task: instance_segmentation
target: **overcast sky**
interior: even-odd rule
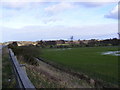
[[[82,2],[83,0],[75,0],[80,2],[74,2],[69,0],[69,2],[61,0],[62,1],[56,0],[51,1],[53,2],[49,2],[46,0],[35,0],[29,0],[25,2],[26,1],[20,0],[22,1],[16,0],[1,0],[0,3],[0,33],[2,37],[0,37],[0,42],[17,40],[21,41],[25,41],[30,40],[28,41],[47,40],[63,39],[67,40],[71,37],[69,36],[74,36],[74,40],[82,39],[91,39],[95,38],[96,39],[116,38],[118,37],[117,32],[118,34],[118,0],[107,0],[104,2],[106,0],[85,0]]]

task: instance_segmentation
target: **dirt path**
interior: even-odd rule
[[[26,66],[29,71],[32,71],[27,74],[30,74],[28,75],[33,74],[33,77],[37,77],[37,79],[42,78],[42,77],[45,78],[47,84],[49,81],[51,84],[51,82],[56,84],[57,86],[55,87],[64,88],[90,88],[94,86],[89,85],[85,80],[81,80],[81,79],[67,73],[59,70],[53,67],[52,66],[41,61],[39,61],[39,66],[27,65]],[[34,78],[35,79],[30,79],[32,80],[34,85],[38,88],[42,87],[38,84],[40,83],[41,85],[42,81],[41,83],[42,80],[37,80]],[[35,84],[36,82],[37,84]]]

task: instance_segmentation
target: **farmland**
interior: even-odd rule
[[[39,56],[49,61],[51,61],[57,63],[57,64],[66,68],[69,68],[77,72],[80,72],[86,74],[91,77],[95,79],[99,79],[109,83],[111,83],[115,85],[119,84],[117,83],[118,77],[118,56],[110,55],[102,55],[103,52],[112,51],[117,51],[118,49],[118,47],[82,47],[80,48],[76,48],[56,49],[54,48],[42,49],[42,54]]]

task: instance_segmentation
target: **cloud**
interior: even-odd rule
[[[81,5],[85,7],[90,8],[99,7],[110,3],[112,2],[75,2],[76,5]]]
[[[72,8],[77,8],[81,6],[87,7],[88,8],[100,6],[104,5],[107,3],[99,2],[67,2],[61,1],[63,2],[59,2],[52,4],[54,5],[50,5],[44,9],[46,11],[46,15],[49,17],[50,16],[54,16],[58,14],[67,10],[74,9]],[[92,1],[94,0],[89,0]]]
[[[69,8],[73,8],[75,5],[72,4],[75,3],[82,5],[86,7],[93,7],[105,5],[105,3],[108,3],[113,2],[111,3],[116,2],[118,2],[118,0],[0,0],[0,5],[3,5],[4,7],[13,8],[19,8],[19,9],[27,6],[28,5],[32,4],[33,3],[39,4],[41,2],[42,4],[42,1],[45,5],[45,2],[54,2],[52,3],[58,2],[58,4],[50,6],[44,9],[47,11],[56,12],[64,10]]]
[[[57,12],[63,11],[63,10],[75,8],[76,6],[81,5],[85,7],[89,7],[87,8],[91,7],[95,7],[105,5],[111,2],[92,2],[95,0],[89,0],[89,2],[60,2],[56,4],[49,6],[46,8],[45,7],[45,11],[56,13]]]
[[[45,24],[54,22],[52,23],[54,23],[58,21],[61,21],[62,19],[55,17],[51,17],[49,18],[45,18],[42,20],[44,23]]]
[[[37,4],[41,2],[41,3],[46,0],[35,0],[37,1],[31,0],[1,0],[0,2],[0,6],[1,5],[4,7],[15,9],[18,8],[20,9],[21,8],[27,7],[26,6],[34,3],[35,4],[36,3]]]
[[[62,3],[55,4],[51,6],[47,6],[49,7],[45,8],[45,11],[55,13],[60,12],[64,10],[74,8],[74,7],[71,3],[61,2]]]
[[[105,16],[106,18],[119,19],[118,16],[119,13],[120,15],[120,6],[118,5],[117,5],[106,15]]]
[[[3,7],[10,8],[21,8],[29,3],[26,2],[21,2],[23,1],[19,2],[20,1],[16,0],[12,2],[10,2],[6,0],[6,2],[4,2],[0,3]]]
[[[65,2],[118,2],[120,0],[1,0],[1,2],[62,2],[60,1]]]
[[[83,6],[87,8],[93,8],[102,6],[108,4],[113,3],[117,3],[118,0],[115,0],[115,2],[109,2],[112,0],[106,0],[106,2],[103,0],[101,0],[101,3],[100,0],[88,0],[90,1],[86,0],[88,1],[84,0],[86,1],[84,3],[83,0],[78,0],[78,2],[76,2],[76,0],[73,2],[69,1],[71,2],[68,1],[68,2],[63,1],[55,3],[54,4],[49,6],[45,8],[45,11],[48,12],[48,17],[50,14],[50,16],[54,14],[59,13],[66,10],[74,8]]]
[[[0,2],[12,2],[10,3],[14,2],[12,3],[17,2],[43,2],[48,0],[0,0]]]
[[[39,40],[44,39],[42,40],[49,39],[67,39],[71,36],[73,36],[77,39],[84,39],[95,38],[97,37],[98,39],[102,39],[106,37],[109,38],[113,38],[118,36],[110,36],[115,33],[117,34],[118,30],[118,28],[117,24],[104,24],[106,25],[90,26],[86,26],[82,27],[78,26],[71,27],[63,26],[56,26],[52,27],[51,25],[51,27],[43,26],[29,26],[19,29],[5,28],[4,27],[2,31],[3,31],[2,35],[3,41],[18,40]]]
[[[43,21],[45,24],[53,22],[53,23],[59,21],[63,20],[59,17],[59,14],[65,12],[63,11],[69,10],[75,8],[75,5],[73,3],[69,2],[59,2],[55,3],[54,1],[54,4],[47,6],[49,7],[44,8],[45,12],[45,16],[48,17],[43,20]]]
[[[68,24],[68,26],[71,22],[76,20],[72,18],[69,19],[71,20],[67,20],[68,19],[64,16],[67,16],[76,17],[74,18],[79,17],[81,16],[76,16],[79,14],[75,14],[75,16],[72,16],[72,13],[78,13],[74,11],[76,10],[77,11],[79,10],[80,12],[81,7],[77,7],[73,2],[62,2],[45,3],[46,5],[38,3],[37,2],[38,6],[35,7],[36,4],[35,3],[27,2],[22,1],[24,0],[19,1],[17,0],[13,0],[16,2],[5,2],[5,5],[9,7],[12,7],[10,8],[1,8],[4,9],[3,16],[3,19],[5,23],[4,26],[15,27],[19,27],[17,28],[27,25],[31,24],[30,25],[36,24],[39,25],[46,25],[44,24],[52,25],[54,22],[58,24],[64,24],[64,22],[67,23],[65,22],[69,21]],[[85,6],[86,7],[94,7],[102,5],[99,1],[99,3],[97,2],[93,2],[90,0],[91,2],[80,3],[80,4]],[[10,9],[13,8],[21,8],[22,6],[23,9],[17,10],[19,9],[15,10],[17,9]],[[62,22],[58,22],[62,20],[63,20]],[[77,21],[76,22],[79,20],[77,19],[76,19]],[[82,17],[85,18],[85,16]],[[87,9],[89,8],[84,8]],[[49,15],[51,16],[46,16]],[[0,16],[1,17],[2,19],[2,16]],[[25,7],[24,9],[23,7]],[[81,13],[82,15],[82,12]],[[89,17],[89,14],[88,15]]]

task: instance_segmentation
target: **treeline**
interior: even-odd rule
[[[114,38],[112,39],[99,40],[93,39],[89,40],[85,40],[71,41],[73,40],[69,41],[62,40],[52,41],[41,41],[43,40],[39,41],[36,41],[36,44],[33,44],[21,45],[22,46],[36,47],[43,48],[65,48],[80,47],[92,47],[107,46],[119,46],[120,44],[120,39]],[[10,46],[19,46],[18,43],[19,42],[14,42],[10,44],[8,45]]]
[[[79,47],[91,47],[106,46],[119,46],[120,44],[120,39],[115,38],[111,39],[99,40],[94,39],[88,40],[79,40],[75,42],[76,41],[64,41],[63,39],[61,44],[57,44],[56,41],[46,41],[48,42],[41,41],[43,40],[37,42],[36,47],[47,48],[64,48]]]
[[[90,42],[87,42],[89,43],[85,45],[88,46],[119,46],[120,44],[120,39],[114,38],[112,39],[107,39],[99,41],[92,40],[94,41],[91,40]]]

